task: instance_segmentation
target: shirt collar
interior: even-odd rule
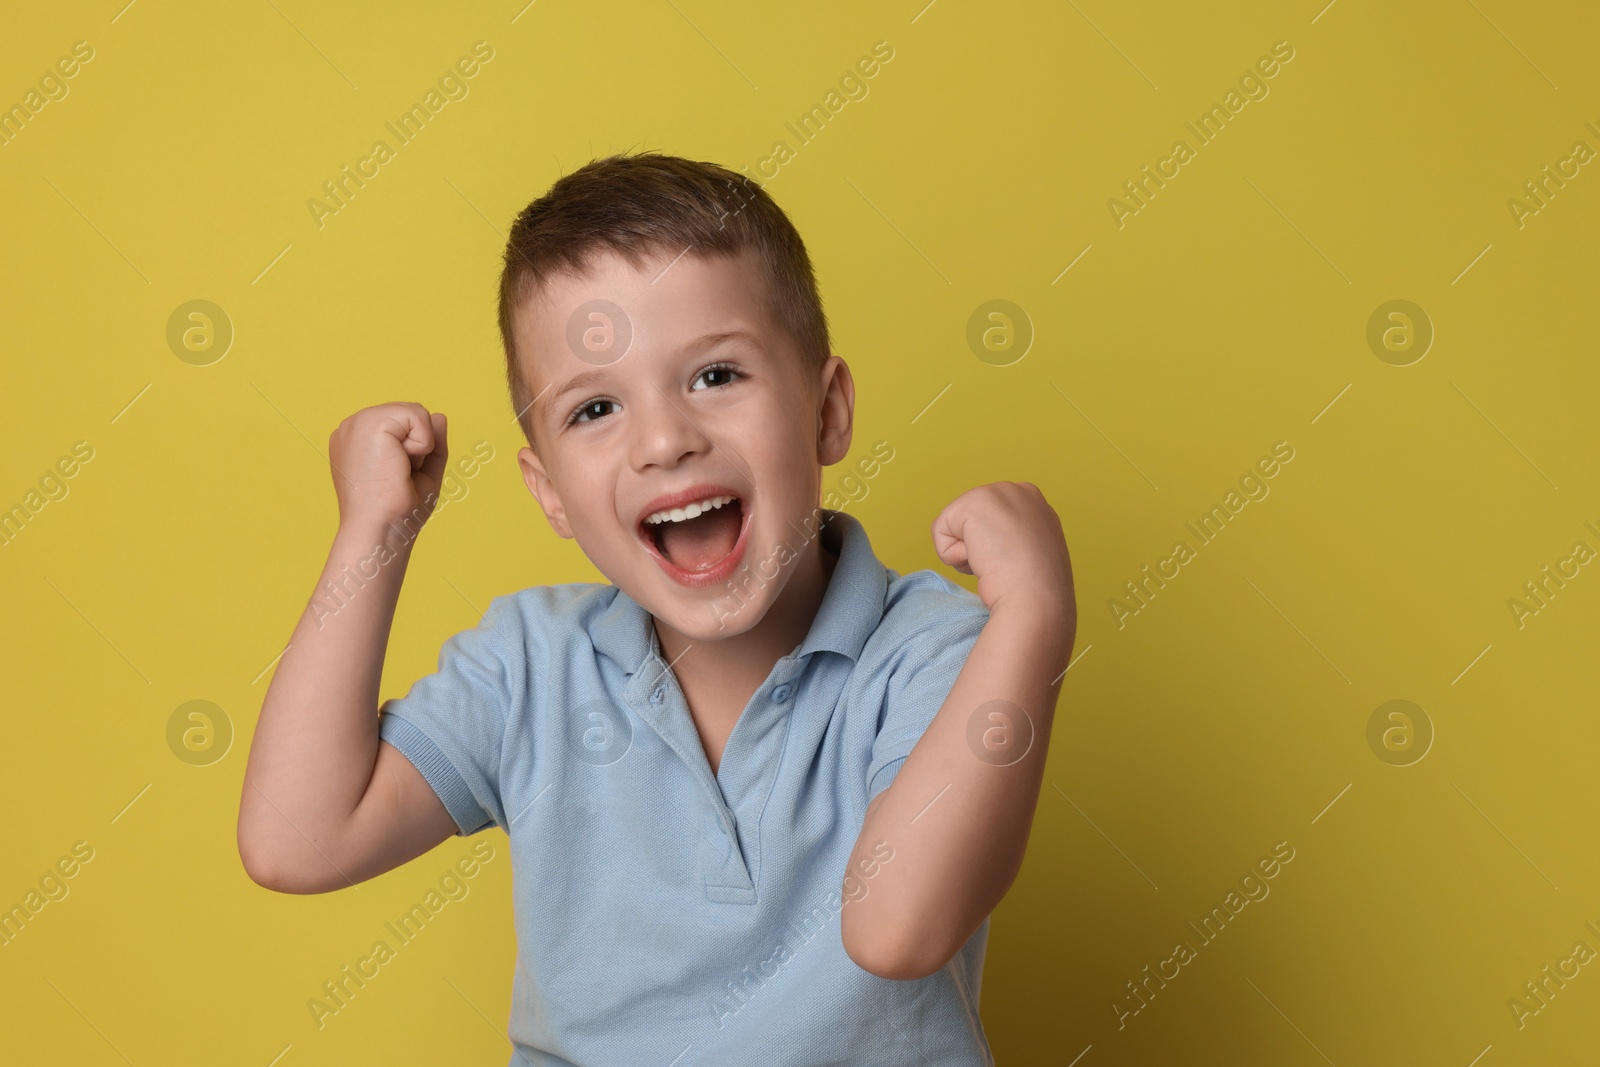
[[[866,641],[881,621],[889,579],[887,570],[875,556],[863,525],[852,516],[836,510],[820,509],[821,518],[816,537],[839,554],[822,602],[805,639],[791,655],[798,660],[816,651],[832,651],[857,660]],[[656,639],[650,613],[618,587],[611,603],[598,613],[589,629],[594,647],[630,674],[656,653]]]

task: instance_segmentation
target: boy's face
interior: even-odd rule
[[[515,343],[535,402],[530,413],[538,449],[518,452],[525,480],[559,536],[574,537],[598,570],[656,617],[691,639],[716,640],[744,632],[764,617],[794,571],[790,562],[814,541],[822,468],[844,459],[851,439],[853,385],[843,361],[832,355],[814,376],[769,309],[765,276],[752,252],[733,258],[654,254],[637,271],[622,257],[605,249],[591,257],[582,276],[553,278],[515,315]],[[725,495],[736,498],[685,521],[649,523],[647,517]]]

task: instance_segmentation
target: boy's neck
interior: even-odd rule
[[[653,623],[663,658],[670,664],[685,691],[696,687],[691,680],[721,679],[738,681],[751,691],[767,677],[777,660],[793,651],[806,637],[819,611],[839,557],[822,543],[835,540],[827,532],[808,541],[798,559],[792,560],[793,573],[763,618],[754,626],[740,634],[712,641],[690,639],[653,616]]]

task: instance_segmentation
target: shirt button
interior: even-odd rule
[[[788,698],[790,694],[790,686],[787,683],[778,685],[772,692],[772,700],[776,703],[784,703]]]
[[[658,687],[651,692],[649,700],[653,704],[661,704],[664,697],[664,688]]]

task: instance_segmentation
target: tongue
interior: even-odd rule
[[[659,545],[662,552],[674,565],[689,571],[706,571],[730,554],[739,536],[740,514],[738,506],[731,501],[721,507],[709,510],[694,518],[679,522],[668,522],[660,524]]]

